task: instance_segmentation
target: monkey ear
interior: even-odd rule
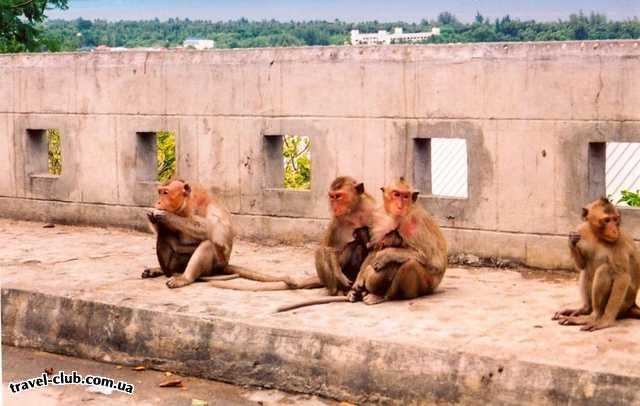
[[[582,219],[585,220],[586,220],[587,217],[589,212],[587,208],[585,207],[583,207],[582,210]]]
[[[189,196],[191,192],[192,189],[188,183],[185,183],[184,186],[184,194],[185,196]]]
[[[384,195],[385,192],[385,189],[386,188],[382,187],[380,189]]]
[[[412,201],[415,202],[416,202],[420,192],[419,191],[415,191],[413,192],[412,193]]]
[[[363,194],[365,190],[364,188],[364,184],[361,182],[355,185],[355,189],[358,194]]]

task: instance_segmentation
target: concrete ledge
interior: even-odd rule
[[[153,368],[241,384],[248,384],[316,394],[363,403],[435,403],[439,402],[473,404],[489,403],[520,404],[632,404],[640,401],[637,390],[640,378],[504,359],[479,356],[469,353],[397,344],[379,340],[265,327],[217,318],[195,317],[80,300],[15,289],[2,289],[3,343],[114,363],[133,365],[144,363]]]
[[[166,289],[164,277],[148,280],[138,278],[143,267],[155,264],[153,236],[143,233],[84,227],[60,226],[42,229],[42,224],[0,220],[0,235],[7,240],[0,247],[3,343],[121,364],[145,364],[153,368],[241,384],[248,384],[316,394],[359,403],[413,404],[424,403],[501,404],[640,404],[640,320],[621,320],[612,328],[592,333],[580,332],[576,327],[563,327],[549,319],[555,310],[577,303],[576,283],[574,274],[482,269],[450,269],[436,295],[415,300],[385,303],[375,306],[341,303],[311,307],[277,315],[272,312],[277,306],[324,295],[323,290],[268,292],[249,292],[217,289],[203,282],[176,290]],[[238,240],[230,262],[275,274],[303,275],[313,272],[313,247],[264,246]]]

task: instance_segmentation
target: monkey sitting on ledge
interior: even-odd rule
[[[556,312],[552,319],[558,320],[561,325],[581,325],[582,331],[594,331],[612,326],[618,318],[640,318],[640,309],[635,302],[640,285],[640,255],[632,238],[621,229],[621,213],[609,200],[603,197],[585,206],[582,211],[583,222],[578,226],[577,231],[569,234],[569,246],[576,268],[580,270],[580,289],[582,300],[582,307],[575,309],[566,309]]]
[[[217,201],[201,187],[192,187],[183,180],[172,180],[158,187],[159,196],[154,209],[147,213],[149,224],[157,236],[156,253],[160,267],[144,269],[141,278],[151,278],[163,275],[171,278],[167,281],[168,288],[178,288],[192,283],[200,277],[218,274],[235,274],[245,278],[265,282],[283,282],[288,283],[288,279],[270,276],[241,267],[229,265],[229,259],[232,250],[234,235],[231,222],[231,215],[223,204]]]

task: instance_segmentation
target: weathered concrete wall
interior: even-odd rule
[[[444,227],[452,250],[516,258],[536,267],[565,267],[570,265],[564,237],[578,220],[581,204],[604,191],[604,184],[590,169],[599,166],[589,154],[589,142],[640,141],[640,71],[640,46],[637,41],[358,47],[312,47],[292,49],[223,50],[199,52],[136,52],[0,56],[0,198],[3,216],[59,221],[141,226],[141,209],[153,200],[153,183],[138,180],[136,173],[136,132],[171,130],[177,134],[178,175],[220,190],[235,215],[241,235],[297,240],[318,238],[327,217],[325,190],[334,175],[347,174],[363,180],[377,198],[377,188],[400,174],[413,179],[415,138],[443,137],[466,138],[469,156],[469,199],[454,199],[426,195],[420,199]],[[296,133],[312,138],[312,191],[302,192],[269,188],[265,175],[265,135]],[[63,132],[63,173],[59,178],[30,173],[27,129],[58,128]],[[640,212],[624,210],[625,225],[639,239]]]

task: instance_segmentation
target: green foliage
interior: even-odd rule
[[[635,192],[630,191],[626,190],[622,190],[621,193],[622,197],[618,200],[618,204],[619,203],[623,202],[630,206],[635,207],[640,207],[640,189]]]
[[[285,136],[283,139],[283,152],[285,168],[284,169],[284,182],[285,188],[294,189],[310,189],[311,173],[310,146],[310,138],[301,136]]]
[[[41,39],[42,29],[41,23],[46,19],[45,13],[47,9],[55,8],[66,9],[68,0],[0,0],[0,53],[32,51],[39,51],[57,47],[52,38],[46,36]]]
[[[48,155],[48,173],[54,175],[60,175],[62,171],[61,139],[60,135],[60,131],[55,129],[47,129]]]
[[[167,131],[159,131],[157,134],[157,171],[158,181],[164,182],[172,178],[175,173],[176,167],[175,133]]]
[[[363,32],[391,31],[395,27],[401,27],[407,33],[429,31],[435,26],[441,27],[441,35],[431,37],[427,42],[436,43],[514,41],[543,41],[597,39],[628,39],[640,37],[640,21],[636,18],[623,21],[608,21],[604,15],[593,13],[588,16],[581,13],[571,15],[568,20],[549,22],[521,21],[507,16],[493,21],[477,13],[472,23],[461,23],[451,12],[443,12],[434,20],[423,20],[418,23],[372,21],[357,23],[348,23],[337,20],[331,21],[281,22],[274,20],[250,21],[245,18],[222,22],[182,19],[135,21],[78,20],[72,21],[54,20],[46,23],[46,29],[40,47],[55,51],[60,50],[65,51],[100,45],[132,47],[173,47],[181,44],[188,37],[214,39],[217,48],[280,47],[312,45],[342,45],[350,41],[350,30],[357,29]]]

